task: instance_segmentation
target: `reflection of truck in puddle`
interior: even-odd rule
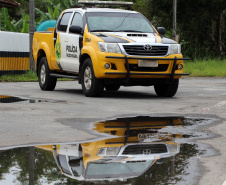
[[[37,147],[48,150],[53,152],[55,160],[62,173],[71,178],[79,180],[105,180],[124,179],[133,178],[141,175],[145,172],[158,160],[159,162],[163,159],[176,155],[179,151],[180,145],[174,142],[174,137],[181,137],[183,136],[167,133],[162,133],[157,131],[166,126],[181,126],[183,122],[178,118],[162,118],[140,117],[136,117],[134,118],[121,118],[119,119],[96,123],[94,130],[95,130],[101,133],[108,133],[118,137],[97,141],[78,144],[63,144],[59,145],[37,146]]]

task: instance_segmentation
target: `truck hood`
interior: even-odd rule
[[[115,32],[117,33],[113,33],[113,35],[121,37],[132,41],[133,42],[151,43],[156,43],[157,39],[157,36],[153,33],[136,33],[132,32],[128,33],[119,33]]]
[[[98,32],[100,33],[95,32],[91,33],[101,38],[104,42],[117,43],[127,43],[131,42],[148,43],[155,43],[157,42],[157,38],[158,36],[154,33],[143,33],[125,32]]]

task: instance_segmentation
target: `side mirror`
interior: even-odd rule
[[[156,161],[156,164],[162,164],[166,161],[165,160],[164,158],[160,158],[160,159]]]
[[[157,30],[160,35],[164,35],[166,33],[166,29],[163,27],[157,27]]]
[[[82,33],[82,28],[79,26],[71,25],[69,28],[69,33],[73,33],[80,34]]]

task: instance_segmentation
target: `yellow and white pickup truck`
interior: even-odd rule
[[[158,96],[167,97],[171,97],[175,95],[177,91],[179,83],[179,78],[186,74],[183,73],[183,57],[181,53],[181,46],[174,41],[170,39],[163,37],[166,31],[163,27],[154,28],[150,22],[142,15],[138,12],[119,9],[95,8],[74,8],[63,11],[58,20],[54,29],[44,32],[35,32],[33,40],[33,55],[36,65],[40,88],[43,90],[54,90],[58,78],[62,77],[73,78],[77,78],[82,87],[83,92],[87,97],[100,96],[105,88],[108,91],[116,91],[122,86],[132,86],[136,85],[147,86],[154,86],[155,91]]]
[[[133,117],[129,118],[119,118],[116,120],[111,120],[96,123],[94,130],[100,133],[104,133],[108,137],[112,137],[112,138],[83,143],[66,144],[39,146],[36,147],[52,152],[57,165],[63,174],[71,178],[79,180],[95,181],[100,180],[104,181],[123,180],[140,176],[156,163],[157,164],[163,163],[165,159],[174,156],[180,152],[180,144],[175,142],[175,139],[179,139],[183,138],[183,134],[175,134],[168,132],[161,132],[161,129],[170,126],[181,127],[183,124],[180,118],[172,117],[167,118],[151,117]]]

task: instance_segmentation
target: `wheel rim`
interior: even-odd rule
[[[91,88],[92,82],[92,76],[90,67],[86,67],[84,74],[84,84],[86,89],[89,90]]]
[[[40,79],[42,84],[44,84],[46,79],[46,70],[45,65],[43,65],[41,66],[40,75]]]

